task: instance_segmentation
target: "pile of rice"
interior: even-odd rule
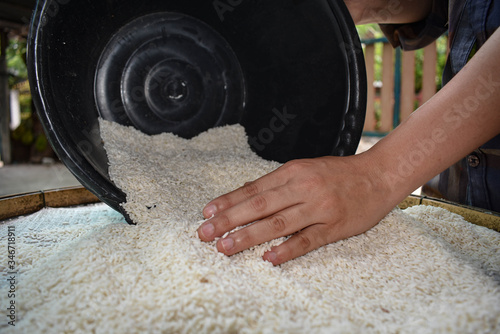
[[[19,283],[18,300],[21,317],[15,332],[33,333],[50,332],[136,333],[140,332],[189,333],[425,333],[433,332],[492,333],[500,331],[500,233],[470,224],[461,217],[439,208],[420,206],[403,211],[396,209],[371,230],[361,235],[323,247],[300,258],[276,267],[262,260],[264,251],[283,240],[277,240],[228,257],[216,252],[215,243],[201,243],[196,232],[202,218],[201,210],[208,201],[278,167],[277,163],[262,160],[249,149],[243,127],[237,125],[213,129],[188,141],[169,134],[150,136],[114,123],[101,121],[101,132],[110,162],[110,174],[115,183],[128,194],[125,208],[137,225],[129,226],[122,221],[109,223],[53,252],[49,257],[24,270]]]

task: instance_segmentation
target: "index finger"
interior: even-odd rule
[[[259,193],[217,214],[202,224],[198,229],[198,236],[204,241],[211,241],[227,232],[229,232],[240,226],[246,225],[270,216],[296,204],[296,199],[286,185],[276,187]]]
[[[280,172],[281,167],[265,175],[254,181],[247,182],[241,187],[217,198],[208,203],[203,210],[203,216],[207,219],[240,203],[266,190],[282,185],[284,182],[283,178]]]

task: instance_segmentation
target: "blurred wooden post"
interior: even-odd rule
[[[394,50],[391,44],[387,43],[384,43],[383,48],[383,56],[382,83],[383,83],[381,95],[381,115],[380,126],[379,131],[383,133],[391,132],[393,124],[394,89],[394,71],[393,56]]]
[[[401,90],[400,120],[402,122],[407,119],[414,110],[415,96],[415,51],[404,51],[402,57],[402,67]]]
[[[416,74],[415,70],[416,62],[416,51],[404,51],[400,58],[396,58],[396,65],[394,56],[395,51],[386,39],[372,39],[363,41],[365,44],[365,61],[367,73],[367,81],[368,85],[366,118],[365,122],[364,131],[367,135],[383,135],[389,132],[401,122],[407,119],[415,109],[416,98],[415,94],[416,82]],[[421,99],[420,104],[423,104],[435,94],[437,90],[436,84],[437,66],[437,43],[435,42],[424,48],[423,75],[422,82]],[[375,47],[376,43],[383,43],[382,66],[382,84],[380,100],[381,104],[380,126],[376,129],[375,110],[375,88],[373,85],[375,78]],[[395,65],[400,69],[400,75],[395,76]]]
[[[401,83],[402,77],[401,73],[402,69],[402,51],[400,47],[395,49],[395,57],[394,66],[395,70],[394,81],[394,95],[393,118],[393,128],[396,128],[400,123],[401,117],[400,113],[401,101]]]
[[[365,122],[364,127],[364,131],[374,131],[376,123],[375,116],[375,92],[373,82],[374,84],[375,64],[375,44],[370,44],[365,46],[365,62],[367,74],[367,102]]]
[[[7,62],[6,51],[8,44],[8,32],[4,29],[0,28],[0,138],[1,142],[0,153],[0,158],[4,163],[9,164],[11,163],[11,154],[10,131],[10,100],[8,83]]]
[[[436,92],[436,78],[437,50],[437,45],[435,42],[424,48],[423,74],[422,83],[422,104],[429,100]]]

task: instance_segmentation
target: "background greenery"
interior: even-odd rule
[[[437,40],[437,58],[435,84],[436,84],[436,92],[442,87],[442,75],[445,65],[447,57],[447,37],[443,36]],[[414,110],[418,108],[421,104],[420,93],[422,89],[423,75],[423,69],[424,53],[423,49],[415,50],[415,97]],[[356,26],[360,37],[361,41],[377,39],[385,37],[377,24],[369,24]],[[383,43],[375,43],[374,74],[374,84],[382,83],[382,65]],[[375,117],[376,123],[375,129],[379,129],[382,111],[379,90],[376,90],[376,94],[374,103]]]
[[[12,141],[14,162],[24,162],[31,160],[32,155],[38,153],[46,152],[49,148],[48,142],[45,135],[42,130],[39,122],[32,110],[32,103],[26,63],[26,54],[27,44],[25,39],[20,37],[10,38],[6,53],[7,63],[9,78],[8,77],[9,89],[14,89],[19,91],[19,98],[21,114],[21,123],[17,128],[12,131],[11,136]],[[51,152],[47,155],[52,155]]]
[[[436,89],[439,90],[442,84],[442,75],[446,61],[447,55],[447,36],[443,36],[437,40],[437,49],[438,55],[437,59],[436,84]],[[358,33],[362,41],[365,40],[380,38],[384,37],[384,35],[377,24],[368,24],[366,25],[361,25],[357,26]],[[416,74],[415,91],[417,95],[420,92],[422,88],[423,55],[423,50],[421,49],[415,52],[416,68]],[[379,82],[382,78],[382,45],[381,43],[375,46],[375,80]]]

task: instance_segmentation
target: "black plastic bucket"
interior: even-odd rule
[[[126,196],[109,179],[107,158],[99,135],[98,117],[135,127],[148,134],[172,132],[188,139],[210,128],[226,124],[241,123],[247,131],[252,148],[262,157],[282,162],[297,158],[354,154],[362,132],[366,103],[366,77],[362,49],[353,23],[343,1],[325,0],[294,1],[290,0],[142,0],[49,0],[37,2],[31,25],[28,50],[29,74],[35,105],[53,147],[60,158],[84,186],[110,206],[120,211]]]

